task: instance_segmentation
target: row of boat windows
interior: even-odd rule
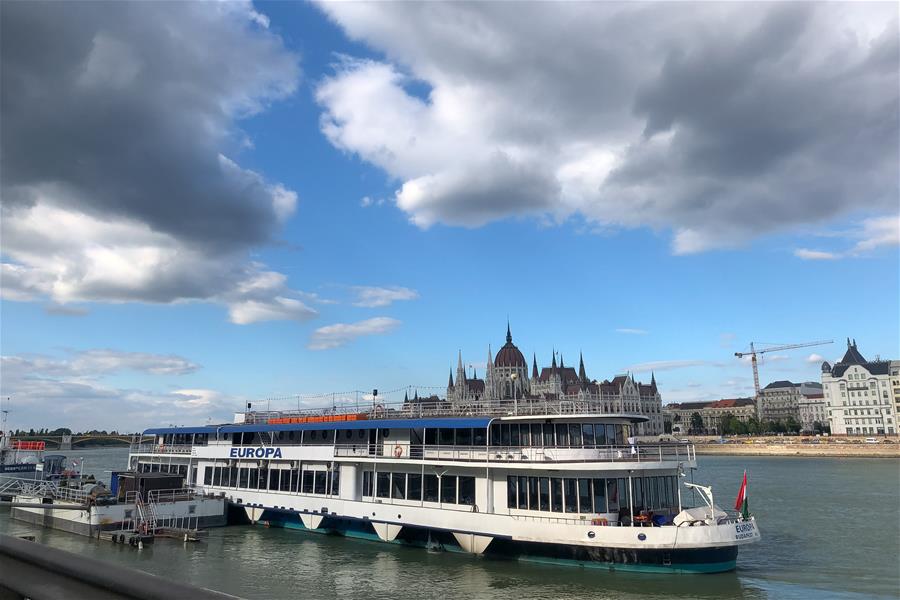
[[[633,495],[633,505],[629,503],[629,483],[627,478],[562,478],[507,476],[507,507],[514,509],[572,513],[608,513],[632,506],[634,510],[659,510],[678,507],[677,478],[672,476],[633,477],[630,481]]]
[[[339,470],[279,469],[268,469],[208,466],[204,470],[204,485],[242,489],[277,491],[311,494],[338,495],[340,486]]]
[[[529,424],[493,424],[490,429],[491,446],[532,447],[587,447],[624,444],[625,432],[621,425],[587,423],[533,423]],[[374,431],[360,430],[317,430],[266,432],[241,432],[232,434],[232,445],[253,446],[273,443],[281,445],[316,445],[340,443],[361,443],[374,440]],[[409,430],[410,440],[414,443],[445,446],[487,446],[487,428],[426,428],[424,432],[424,441],[419,430]],[[378,429],[377,440],[390,440],[398,436],[389,429]]]
[[[440,477],[432,474],[425,475],[404,473],[376,472],[374,476],[375,486],[375,497],[431,502],[438,502],[448,504],[475,505],[475,478],[471,476],[444,475]],[[363,497],[373,497],[373,472],[366,470],[363,474]]]
[[[175,474],[185,476],[187,475],[187,465],[164,464],[152,463],[139,463],[136,471],[144,473],[157,472]]]

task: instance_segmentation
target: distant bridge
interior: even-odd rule
[[[113,446],[130,445],[133,436],[130,434],[120,434],[116,435],[110,434],[86,434],[84,435],[68,435],[58,436],[36,435],[18,435],[11,438],[12,444],[17,441],[30,442],[45,442],[47,449],[65,450],[69,450],[80,447],[88,447],[94,445]],[[101,444],[96,444],[96,442],[101,442]]]

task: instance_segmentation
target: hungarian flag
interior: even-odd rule
[[[741,512],[742,517],[746,519],[750,517],[749,510],[748,501],[747,478],[747,474],[745,469],[741,486],[735,502],[735,510]]]

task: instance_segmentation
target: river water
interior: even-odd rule
[[[745,467],[750,477],[749,502],[764,538],[760,543],[741,549],[736,572],[711,575],[671,575],[631,574],[448,554],[304,532],[248,526],[212,529],[207,541],[190,545],[163,539],[141,551],[54,530],[41,529],[9,519],[8,510],[0,510],[0,531],[17,535],[33,534],[41,543],[251,599],[388,598],[396,600],[431,598],[501,599],[506,600],[571,598],[612,599],[665,598],[748,598],[771,599],[808,598],[900,598],[900,460],[889,459],[701,456],[695,482],[713,484],[718,505],[731,505]],[[128,450],[119,448],[76,452],[71,455],[85,457],[85,469],[108,481],[110,470],[123,468]]]

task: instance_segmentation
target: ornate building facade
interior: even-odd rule
[[[479,379],[476,372],[471,377],[467,375],[461,353],[459,352],[455,379],[451,369],[447,390],[447,401],[460,403],[465,402],[519,400],[549,400],[554,399],[593,402],[605,413],[621,413],[642,414],[649,418],[648,422],[637,427],[637,435],[657,435],[663,433],[662,403],[654,375],[649,384],[640,383],[630,374],[617,375],[612,380],[596,381],[587,376],[583,358],[579,356],[579,368],[566,367],[561,354],[558,362],[555,350],[550,366],[539,369],[534,355],[530,373],[525,357],[514,343],[508,325],[505,343],[494,356],[489,345],[484,379]]]
[[[862,356],[855,342],[848,339],[846,352],[842,359],[832,366],[827,361],[822,364],[822,382],[832,434],[849,435],[897,434],[900,415],[900,376],[900,370],[890,361],[879,360],[869,361]]]

